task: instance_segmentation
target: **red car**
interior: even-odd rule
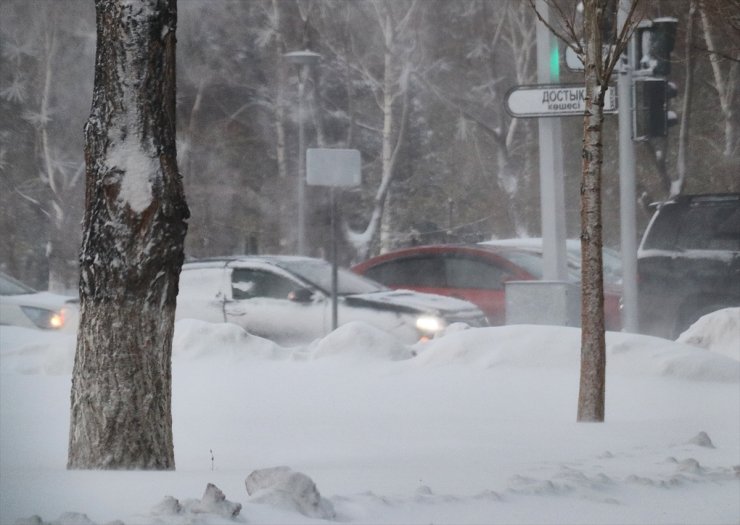
[[[420,246],[402,249],[375,257],[354,266],[352,270],[392,288],[400,288],[461,298],[477,305],[486,313],[492,325],[503,325],[506,319],[505,302],[505,285],[506,281],[534,280],[541,279],[543,272],[542,254],[525,248],[479,245],[440,245]],[[621,330],[621,324],[619,304],[621,295],[617,289],[605,289],[605,318],[607,330]],[[578,269],[570,267],[569,272],[571,281],[580,281]]]

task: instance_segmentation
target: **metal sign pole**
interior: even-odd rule
[[[310,185],[330,187],[331,247],[332,279],[331,288],[332,312],[332,331],[338,327],[338,244],[339,234],[337,202],[337,187],[351,187],[359,185],[361,181],[361,158],[359,150],[347,149],[313,148],[307,150],[307,183]]]
[[[620,184],[620,220],[622,268],[622,298],[623,304],[622,319],[623,331],[636,333],[639,328],[637,308],[638,302],[637,273],[636,180],[636,166],[634,146],[631,135],[632,125],[632,68],[635,61],[634,37],[627,47],[626,54],[622,61],[618,83],[619,97],[622,109],[619,113],[619,162]],[[618,13],[618,23],[621,28],[626,23],[627,3],[622,0]]]
[[[336,190],[334,186],[330,186],[331,213],[331,246],[332,268],[332,283],[331,288],[332,310],[332,330],[336,330],[338,326],[338,299],[337,295],[338,285],[338,264],[337,245],[338,239],[337,222],[337,207]]]
[[[538,119],[539,142],[540,191],[543,257],[543,279],[551,281],[567,281],[566,235],[565,218],[564,173],[562,155],[561,124],[559,119]],[[538,21],[536,29],[537,47],[537,76],[539,82],[553,82],[550,67],[550,59],[552,50],[557,44],[545,25]],[[544,18],[549,19],[549,7],[544,0],[537,0],[537,7]],[[551,94],[547,92],[540,99]]]

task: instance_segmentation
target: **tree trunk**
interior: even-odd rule
[[[171,349],[179,274],[183,260],[183,247],[189,214],[176,161],[175,132],[175,54],[176,0],[96,0],[97,46],[92,113],[85,127],[86,190],[80,280],[81,318],[72,383],[68,469],[175,469],[171,417]]]
[[[598,1],[586,2],[584,13],[584,29],[586,40],[585,84],[586,90],[586,108],[584,117],[581,194],[582,309],[582,327],[580,384],[577,421],[603,421],[605,400],[605,365],[606,367],[602,252],[601,173],[603,158],[602,133],[603,127],[603,104],[606,85],[602,83],[599,74],[602,70],[601,57],[602,43],[597,12]]]
[[[696,0],[691,0],[689,8],[689,14],[687,20],[687,26],[685,42],[685,73],[684,92],[678,141],[677,166],[677,178],[672,182],[670,194],[671,197],[681,194],[684,187],[688,171],[689,131],[691,107],[691,103],[693,94],[693,83],[694,77],[693,73],[694,65],[693,41],[694,31],[694,21],[696,14]]]
[[[728,158],[735,154],[737,143],[737,132],[735,115],[736,109],[732,102],[733,84],[731,71],[739,67],[737,63],[729,63],[730,72],[725,79],[722,71],[721,58],[717,52],[718,48],[713,33],[714,29],[704,2],[699,2],[698,6],[702,23],[703,33],[709,54],[709,60],[712,67],[716,88],[724,121],[725,135],[725,144],[723,150],[723,155]]]

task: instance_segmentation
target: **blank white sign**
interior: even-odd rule
[[[361,158],[359,150],[349,149],[309,148],[306,153],[306,179],[308,185],[340,187],[348,187],[360,185],[361,180]]]

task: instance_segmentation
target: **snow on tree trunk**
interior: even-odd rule
[[[577,421],[603,421],[605,398],[605,370],[606,366],[602,248],[601,175],[603,156],[603,147],[602,143],[604,95],[606,86],[600,79],[602,68],[601,58],[602,42],[597,13],[596,1],[586,2],[584,17],[584,30],[586,38],[586,55],[585,70],[586,106],[583,124],[582,173],[581,190],[582,322],[580,386]]]
[[[183,260],[183,247],[188,211],[176,162],[175,129],[175,52],[176,0],[95,0],[98,36],[92,111],[85,128],[86,192],[80,282],[81,318],[72,382],[68,469],[174,469],[171,411],[171,348],[179,273]]]

